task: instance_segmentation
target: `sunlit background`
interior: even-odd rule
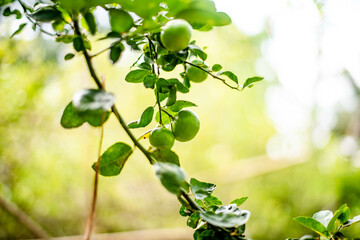
[[[214,194],[226,204],[238,197],[249,196],[248,200],[242,207],[251,211],[252,215],[247,226],[247,236],[255,240],[274,240],[303,236],[308,231],[295,223],[291,218],[301,215],[311,216],[314,212],[326,209],[335,210],[344,203],[348,203],[353,215],[360,215],[360,155],[359,146],[360,122],[360,2],[356,0],[301,1],[295,0],[215,0],[218,9],[232,16],[233,24],[210,32],[195,32],[194,36],[199,46],[207,48],[209,66],[219,62],[223,67],[236,73],[241,81],[255,75],[263,76],[266,80],[243,92],[232,91],[220,82],[209,77],[203,84],[193,84],[190,93],[178,98],[196,102],[199,107],[192,109],[200,116],[201,130],[193,141],[184,143],[177,142],[174,147],[188,176],[218,184]],[[9,34],[17,28],[0,16],[0,151],[0,194],[23,210],[53,236],[82,235],[89,209],[93,177],[92,163],[96,160],[100,131],[85,125],[77,129],[65,130],[59,124],[62,111],[77,91],[94,86],[81,56],[67,62],[62,59],[72,48],[32,32],[31,27],[9,41]],[[176,199],[161,186],[151,167],[141,153],[135,151],[120,176],[109,178],[101,177],[95,232],[100,233],[149,229],[185,227],[187,221],[178,214],[179,205]],[[125,82],[124,77],[139,54],[128,50],[117,65],[111,66],[106,53],[95,60],[96,70],[106,78],[106,88],[116,95],[116,104],[127,122],[138,119],[143,110],[154,103],[153,93],[140,85]],[[0,239],[29,238],[34,237],[13,216],[0,209]],[[118,141],[131,142],[112,116],[105,128],[104,149]],[[96,14],[106,28],[107,19],[99,9]],[[137,136],[154,127],[154,123],[145,129],[133,130]],[[105,48],[106,42],[95,42],[95,51]],[[359,237],[360,229],[355,227],[349,235]],[[149,146],[145,139],[142,144]]]

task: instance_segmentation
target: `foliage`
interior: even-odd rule
[[[338,240],[343,239],[348,239],[342,232],[343,229],[352,225],[360,221],[360,215],[350,219],[350,210],[345,203],[334,213],[330,210],[326,210],[320,211],[316,213],[311,217],[298,217],[294,218],[295,221],[310,229],[320,236],[320,239]],[[305,235],[299,239],[319,239],[319,237],[314,237],[309,235]],[[295,239],[289,239],[290,240],[297,240]],[[353,239],[355,240],[359,238]]]
[[[21,0],[0,1],[0,7],[4,8],[2,16],[9,17],[14,16],[18,19],[26,18],[27,22],[21,23],[11,37],[19,34],[29,24],[35,29],[55,38],[56,42],[73,45],[74,52],[66,54],[65,60],[70,60],[77,56],[83,56],[91,76],[99,89],[80,90],[66,106],[61,119],[61,125],[65,128],[77,128],[87,122],[94,127],[102,127],[113,113],[134,144],[134,148],[123,142],[117,142],[107,149],[92,166],[96,175],[113,176],[120,174],[126,162],[137,147],[154,167],[155,173],[164,187],[171,193],[175,194],[181,204],[180,215],[188,217],[187,225],[195,230],[194,239],[245,239],[245,226],[250,216],[250,212],[239,208],[247,197],[236,199],[228,205],[222,205],[221,201],[211,193],[216,189],[214,184],[202,182],[192,178],[187,183],[185,171],[180,167],[179,157],[171,148],[173,144],[155,144],[147,150],[137,140],[147,138],[147,132],[137,139],[129,129],[146,127],[156,120],[155,130],[160,126],[175,134],[186,128],[180,125],[180,130],[173,129],[179,116],[186,112],[185,108],[196,106],[195,103],[179,99],[179,93],[188,94],[192,82],[196,83],[204,81],[208,75],[222,82],[228,87],[239,91],[252,87],[255,82],[261,81],[263,77],[250,77],[241,85],[237,76],[231,71],[222,71],[222,66],[217,63],[210,68],[205,62],[208,54],[193,41],[180,48],[167,49],[162,42],[165,25],[177,19],[186,20],[192,28],[201,31],[208,31],[215,27],[228,25],[232,22],[225,13],[217,11],[213,2],[209,0],[185,1],[168,0],[160,1],[134,0],[109,0],[73,1],[67,0],[37,1],[33,6]],[[126,124],[115,106],[115,96],[105,89],[104,80],[99,78],[91,60],[104,52],[109,52],[109,60],[114,64],[118,62],[126,46],[139,53],[140,57],[132,66],[132,70],[125,76],[125,81],[143,86],[154,93],[154,102],[149,103],[139,119]],[[322,212],[311,218],[298,218],[295,219],[325,237],[341,236],[334,227],[338,219],[345,227],[359,220],[355,217],[351,223],[343,219],[344,212],[340,208],[325,226],[321,221],[330,216],[330,212]],[[95,12],[99,7],[108,13],[110,27],[105,30],[99,27]],[[92,45],[91,38],[92,34],[100,40],[112,41],[108,47],[100,52],[91,54]],[[167,79],[160,77],[161,71],[171,72],[178,66],[184,68],[179,76]],[[191,136],[178,141],[187,141],[195,137],[200,126],[197,116],[190,127],[196,129]],[[45,25],[51,25],[52,31],[45,30]],[[16,1],[19,5],[11,4]],[[155,108],[157,112],[154,119]],[[21,6],[20,10],[15,8]]]

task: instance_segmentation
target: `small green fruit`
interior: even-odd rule
[[[177,52],[182,50],[186,48],[188,45],[190,41],[192,33],[192,28],[190,24],[186,21],[182,19],[176,19],[168,22],[164,25],[161,33],[160,36],[161,41],[165,48],[171,51]]]
[[[172,132],[166,128],[162,127],[158,127],[160,128],[156,128],[151,132],[149,137],[150,143],[152,146],[161,148],[171,148],[174,144],[175,140],[174,136]]]
[[[189,110],[181,110],[177,115],[174,120],[172,128],[175,139],[179,141],[184,142],[188,141],[194,138],[198,132],[200,128],[200,122],[198,116],[193,112]]]
[[[186,70],[186,75],[189,80],[193,82],[198,83],[202,82],[207,79],[208,74],[204,71],[194,66],[190,65],[189,65]],[[197,66],[201,67],[206,70],[208,70],[208,66],[206,66],[203,62],[198,60],[195,60],[191,62],[191,63]]]

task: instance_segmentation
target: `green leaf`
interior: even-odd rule
[[[165,125],[170,123],[171,122],[171,118],[165,113],[163,112],[161,113],[162,123]],[[160,112],[158,111],[155,116],[156,123],[157,121],[159,124],[160,120]],[[175,114],[175,113],[169,110],[169,109],[165,110],[170,114],[174,116]]]
[[[184,108],[191,107],[197,107],[197,105],[189,101],[181,100],[176,101],[172,106],[171,105],[169,109],[173,112],[178,112]]]
[[[0,7],[3,6],[4,6],[15,1],[16,0],[0,0]]]
[[[157,148],[156,150],[151,152],[152,156],[159,162],[165,162],[174,164],[178,166],[180,166],[179,158],[177,154],[170,149],[168,148]]]
[[[177,94],[176,95],[177,91],[176,85],[174,85],[170,87],[170,91],[167,102],[166,101],[166,106],[171,106],[176,102]]]
[[[21,19],[22,16],[19,10],[15,9],[16,10],[11,11],[10,7],[6,7],[8,8],[4,9],[3,14],[3,16],[9,17],[7,16],[15,15],[16,17],[16,19]]]
[[[330,234],[329,233],[323,224],[316,220],[312,218],[308,217],[297,217],[293,219],[300,224],[312,230],[320,235],[325,237],[329,237]]]
[[[184,217],[190,216],[189,215],[187,209],[183,206],[181,206],[179,212],[180,215]]]
[[[112,94],[102,90],[94,89],[86,89],[88,90],[83,90],[77,93],[73,98],[72,102],[74,106],[77,110],[80,116],[85,120],[91,125],[95,127],[103,125],[109,117],[111,109],[114,103],[114,97]]]
[[[222,71],[224,72],[220,72],[219,75],[224,75],[226,76],[231,80],[238,84],[238,79],[236,75],[230,71]]]
[[[260,81],[264,79],[263,77],[251,77],[253,78],[248,78],[245,82],[242,87],[242,90],[247,87],[253,86],[251,85],[255,82],[256,82]]]
[[[343,224],[349,220],[350,214],[350,209],[346,206],[342,212],[339,216],[338,218],[341,223],[342,224]],[[343,208],[343,206],[339,209],[339,210]]]
[[[206,197],[205,197],[203,201],[204,201],[205,205],[208,207],[221,205],[222,203],[217,197],[210,195]]]
[[[21,32],[27,24],[28,23],[24,23],[18,26],[20,27],[9,37],[11,38],[20,33],[21,33]]]
[[[187,221],[187,226],[188,226],[194,229],[196,228],[200,220],[200,215],[199,211],[196,211],[192,213],[189,217]]]
[[[181,92],[182,93],[188,93],[189,91],[189,89],[182,83],[177,79],[176,78],[172,78],[167,80],[168,82],[169,83],[175,85],[176,85],[177,89],[177,91]]]
[[[118,142],[113,145],[106,150],[102,155],[100,159],[99,172],[102,176],[114,176],[120,174],[121,171],[128,158],[129,158],[133,151],[131,147],[124,143],[120,142]]]
[[[119,59],[124,49],[124,46],[121,44],[117,44],[113,46],[110,49],[110,58],[113,64],[115,64]]]
[[[62,42],[66,44],[73,43],[75,36],[71,35],[63,35],[65,36],[60,36],[56,38],[56,42]]]
[[[110,24],[112,31],[120,33],[128,32],[132,27],[134,24],[133,18],[131,16],[128,12],[121,9],[114,9],[114,8],[109,10]]]
[[[61,125],[65,128],[75,128],[81,126],[85,121],[78,113],[78,112],[71,102],[66,106],[66,107],[61,118]]]
[[[333,216],[329,222],[328,221],[327,229],[330,233],[334,231],[335,229],[335,224],[336,220],[338,220],[341,214],[348,210],[349,210],[349,209],[346,204],[342,205],[333,215]],[[343,221],[345,222],[348,220]]]
[[[93,35],[95,34],[97,30],[95,17],[94,16],[91,12],[87,12],[84,16],[86,22],[89,28],[90,33]]]
[[[142,114],[139,120],[134,121],[129,123],[128,126],[130,128],[138,128],[145,127],[149,124],[151,123],[154,113],[154,108],[152,107],[148,107]]]
[[[157,80],[157,76],[155,74],[151,74],[146,76],[145,77],[143,81],[144,86],[147,88],[149,88],[154,89],[156,80]]]
[[[42,22],[50,22],[55,20],[61,17],[61,12],[53,8],[49,7],[44,7],[46,8],[42,8],[30,15],[30,17],[37,21]]]
[[[217,185],[213,184],[199,181],[194,178],[191,178],[190,181],[190,187],[196,199],[202,200],[208,196],[213,192]]]
[[[231,204],[235,204],[239,207],[249,198],[247,197],[241,197],[243,198],[239,198],[232,201]]]
[[[204,61],[207,59],[207,54],[199,47],[195,45],[190,45],[188,46],[191,52],[192,51],[195,55],[199,57]]]
[[[125,79],[127,82],[134,83],[139,83],[143,82],[144,78],[151,73],[147,70],[139,69],[131,71],[126,75]]]
[[[138,66],[140,69],[143,69],[151,71],[152,69],[151,65],[145,62],[140,63]]]
[[[171,85],[167,80],[163,78],[159,78],[156,83],[156,88],[158,92],[159,90],[159,93],[166,93],[170,92]]]
[[[183,189],[188,187],[188,185],[186,181],[186,175],[183,169],[176,165],[171,163],[156,162],[154,165],[156,175],[160,180],[163,186],[170,192],[177,195],[180,195],[182,190]]]
[[[99,89],[85,89],[75,94],[72,101],[75,108],[80,112],[95,111],[99,111],[99,110],[103,112],[110,111],[111,109],[114,104],[115,98],[113,94]]]
[[[320,211],[314,214],[312,218],[318,221],[326,227],[327,227],[329,223],[333,217],[334,216],[332,212],[333,211],[327,210],[322,210],[324,211]]]
[[[81,38],[82,37],[75,37],[73,40],[73,46],[76,51],[79,52],[83,50],[84,50],[84,46],[83,41]]]
[[[201,218],[211,224],[218,227],[222,227],[229,228],[241,226],[247,222],[250,216],[250,212],[246,210],[242,210],[238,208],[237,208],[235,204],[231,204],[226,206],[222,206],[219,208],[214,212],[210,211],[202,212],[200,214]]]
[[[65,55],[64,60],[67,60],[65,61],[72,59],[75,55],[73,53],[69,53]]]
[[[217,72],[221,70],[222,68],[223,67],[219,64],[214,64],[212,67],[212,71]]]

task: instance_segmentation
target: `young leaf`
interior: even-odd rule
[[[28,23],[24,23],[18,26],[20,27],[9,37],[11,38],[20,33],[24,28],[27,24]]]
[[[350,214],[350,209],[346,206],[343,210],[341,214],[339,215],[338,219],[340,220],[341,224],[343,224],[349,220]],[[339,209],[339,210],[343,208],[344,205]]]
[[[151,123],[153,116],[154,112],[154,108],[152,107],[148,107],[142,114],[139,120],[134,121],[129,123],[128,126],[130,128],[138,128],[145,127],[149,124]]]
[[[202,212],[200,214],[201,218],[211,224],[218,227],[223,227],[228,228],[237,227],[245,224],[248,220],[250,216],[250,212],[246,210],[242,210],[238,208],[237,208],[235,204],[231,204],[226,206],[222,206],[219,208],[214,212],[210,211]]]
[[[205,197],[203,201],[204,201],[204,204],[208,207],[221,205],[222,203],[217,197],[210,195],[206,197]]]
[[[176,85],[174,85],[170,87],[170,91],[168,99],[166,103],[166,106],[172,106],[176,101],[177,93],[176,95],[177,91]]]
[[[191,178],[190,181],[190,187],[195,197],[195,199],[202,200],[207,197],[211,195],[211,193],[215,190],[216,186],[215,184],[208,183],[199,181],[194,178]]]
[[[64,60],[67,60],[65,61],[72,59],[75,55],[73,53],[69,53],[65,55]]]
[[[333,217],[334,216],[332,212],[333,211],[327,210],[323,210],[318,212],[313,215],[313,219],[317,220],[318,221],[326,227],[327,227],[329,223]]]
[[[182,93],[188,93],[189,91],[189,89],[177,79],[176,78],[172,78],[167,80],[170,84],[176,85],[177,89],[177,91],[181,92]]]
[[[168,124],[173,120],[164,112],[162,112],[161,117],[162,119],[162,123],[164,124]],[[155,116],[155,118],[156,122],[160,122],[160,115],[159,111],[158,111]],[[175,113],[167,109],[166,111],[170,114],[174,116],[175,114]]]
[[[89,28],[91,34],[94,35],[96,32],[97,31],[96,26],[96,21],[94,16],[91,12],[87,12],[84,16],[86,22]]]
[[[105,91],[104,90],[94,89],[85,89],[75,94],[72,101],[75,108],[80,112],[93,111],[97,111],[99,110],[103,112],[110,111],[112,107],[114,104],[115,98],[113,94]]]
[[[183,169],[178,166],[174,164],[161,162],[156,162],[154,165],[156,175],[160,180],[163,186],[170,192],[174,194],[179,195],[181,194],[182,189],[187,189],[188,185],[186,181],[186,175]]]
[[[101,155],[99,167],[99,171],[102,176],[114,176],[120,174],[121,171],[125,163],[133,151],[131,147],[124,143],[120,142],[119,142],[117,143],[116,143],[110,147]]]
[[[172,106],[171,105],[169,109],[173,112],[178,112],[184,108],[189,107],[197,107],[197,105],[189,101],[181,100],[176,101]]]
[[[230,71],[222,71],[224,72],[220,72],[219,75],[224,75],[226,76],[231,80],[238,84],[238,79],[236,75]]]
[[[264,79],[263,77],[251,77],[253,78],[248,78],[243,85],[241,90],[245,89],[244,88],[252,86],[253,83],[256,82],[260,81]]]
[[[217,72],[221,70],[222,68],[223,67],[219,64],[214,64],[212,67],[212,71]]]
[[[151,73],[147,70],[142,69],[138,69],[136,70],[131,71],[126,75],[125,79],[127,82],[134,83],[139,83],[143,82],[144,78]]]
[[[308,217],[297,217],[293,219],[300,224],[312,230],[320,235],[325,237],[329,237],[330,234],[329,233],[323,224],[316,220],[312,218]]]
[[[196,211],[192,213],[189,217],[187,221],[187,226],[188,226],[194,229],[196,228],[198,224],[200,219],[200,215],[199,211]]]
[[[190,45],[188,46],[190,50],[190,51],[194,52],[193,53],[204,61],[207,59],[207,54],[199,47],[195,45]]]
[[[81,126],[85,121],[78,113],[76,109],[73,105],[71,101],[66,107],[61,118],[61,125],[65,128],[75,128]]]
[[[329,222],[327,226],[327,229],[330,233],[334,231],[335,229],[335,223],[337,219],[338,221],[338,219],[343,223],[339,218],[340,216],[341,215],[348,210],[349,210],[349,209],[346,204],[342,205],[333,215],[333,216]],[[345,217],[344,214],[343,216]],[[345,222],[347,221],[346,219]]]
[[[177,154],[170,149],[166,148],[160,149],[161,148],[157,148],[155,151],[151,152],[152,156],[159,162],[165,162],[174,164],[178,166],[180,166],[179,158]]]
[[[249,198],[247,197],[241,197],[243,198],[236,199],[231,202],[231,204],[235,204],[239,207]]]

